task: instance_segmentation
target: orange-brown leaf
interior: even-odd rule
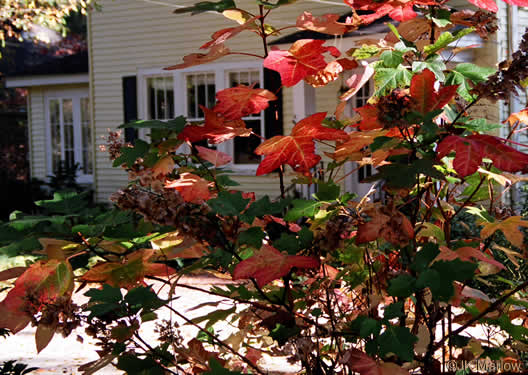
[[[218,151],[208,148],[200,146],[195,146],[198,151],[198,156],[202,159],[211,163],[216,167],[219,167],[227,164],[231,162],[232,160],[231,156],[223,152]]]
[[[211,195],[209,191],[209,182],[206,180],[198,176],[188,172],[186,172],[181,174],[179,179],[167,181],[165,185],[165,189],[174,189],[178,191],[182,197],[186,202],[198,203],[209,199]]]
[[[261,249],[255,253],[252,257],[242,261],[236,266],[233,272],[233,280],[252,278],[256,280],[257,284],[261,287],[274,280],[278,279],[287,274],[294,268],[315,268],[319,267],[320,263],[318,259],[313,257],[289,255],[285,253],[282,253],[275,248],[269,245],[263,245]]]
[[[207,54],[198,53],[194,53],[189,55],[184,56],[183,63],[164,68],[164,70],[171,70],[182,69],[193,66],[202,64],[206,64],[214,61],[229,54],[230,54],[230,50],[222,44],[217,44],[212,47]]]
[[[481,250],[471,247],[463,247],[459,248],[454,251],[444,246],[440,246],[440,254],[436,257],[434,261],[444,260],[446,261],[450,261],[458,259],[465,261],[473,262],[473,258],[490,264],[501,269],[505,268],[501,263],[492,258],[487,257]]]
[[[171,155],[167,155],[156,162],[152,168],[152,173],[154,177],[163,176],[167,175],[173,171],[175,166],[175,162]]]
[[[153,263],[152,259],[156,251],[153,249],[140,249],[129,255],[121,262],[107,262],[96,265],[83,275],[82,279],[89,282],[96,282],[105,283],[115,287],[121,287],[130,289],[136,286],[142,282],[145,276],[166,276],[174,272],[173,269],[162,264]]]
[[[306,11],[298,17],[296,23],[297,28],[305,30],[309,30],[321,33],[332,35],[342,35],[347,32],[347,27],[343,24],[337,22],[340,16],[336,14],[325,14],[319,17],[315,17],[309,12]]]
[[[361,375],[409,375],[409,372],[405,370],[393,363],[384,363],[380,364],[365,353],[355,348],[351,348],[344,352],[340,362],[349,366],[351,370],[360,374]]]
[[[369,131],[364,131],[360,132],[356,131],[348,133],[348,139],[344,142],[337,145],[335,152],[332,156],[335,160],[340,161],[344,160],[348,157],[360,151],[365,147],[369,146],[373,142],[376,137],[384,136],[388,132],[383,130],[373,130]]]
[[[325,68],[312,75],[306,76],[304,79],[307,83],[314,87],[321,87],[326,85],[338,79],[340,74],[345,70],[355,69],[358,65],[356,61],[343,58],[332,61],[327,64]]]
[[[509,242],[513,245],[519,248],[524,248],[524,234],[518,228],[523,227],[528,228],[528,221],[524,221],[521,216],[513,216],[501,221],[496,221],[491,223],[487,223],[483,224],[484,228],[480,232],[482,239],[486,239],[498,230],[501,230],[504,235]]]
[[[200,47],[200,49],[206,49],[211,48],[217,45],[221,45],[222,44],[229,39],[237,35],[241,32],[247,29],[255,28],[255,20],[259,17],[253,17],[243,24],[237,27],[231,27],[216,31],[211,37],[213,39]]]
[[[381,238],[392,244],[403,246],[407,244],[414,236],[413,226],[407,217],[395,208],[390,205],[384,206],[377,205],[363,211],[363,213],[369,216],[370,220],[359,224],[356,239],[356,244],[366,243]]]

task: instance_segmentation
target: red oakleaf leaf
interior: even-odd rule
[[[509,4],[515,5],[523,7],[528,7],[528,0],[502,0]]]
[[[233,272],[233,280],[252,278],[256,280],[259,287],[261,287],[276,279],[278,279],[290,272],[292,268],[318,268],[320,264],[319,260],[315,258],[306,256],[295,256],[282,253],[275,248],[269,245],[263,245],[262,248],[251,257],[240,262],[235,268]]]
[[[242,85],[239,86],[222,90],[216,94],[217,103],[213,110],[218,113],[222,114],[226,120],[236,120],[249,115],[259,113],[269,106],[269,101],[277,100],[277,97],[271,92],[265,89],[258,89]]]
[[[241,32],[247,29],[251,28],[255,28],[255,20],[260,17],[253,17],[243,24],[239,26],[222,29],[217,31],[211,36],[212,40],[206,43],[199,48],[204,49],[211,48],[215,46],[223,43],[229,39],[237,35]]]
[[[336,14],[325,14],[319,17],[315,17],[309,12],[306,11],[298,17],[296,23],[297,28],[305,30],[309,30],[321,33],[333,35],[342,35],[347,32],[347,27],[343,24],[337,22],[340,16]]]
[[[353,109],[361,115],[361,121],[353,126],[356,127],[363,131],[370,130],[381,129],[385,126],[379,119],[379,111],[377,106],[368,104],[361,107]]]
[[[257,175],[262,175],[271,172],[284,164],[289,164],[295,171],[306,173],[320,161],[321,157],[315,154],[315,148],[314,139],[325,140],[344,140],[348,139],[347,133],[341,130],[328,128],[321,125],[326,115],[326,112],[320,112],[310,116],[302,120],[294,126],[290,136],[275,136],[267,140],[257,147],[254,154],[266,156],[257,169]]]
[[[351,348],[344,352],[340,362],[349,366],[352,371],[360,374],[361,375],[409,375],[409,372],[405,370],[393,363],[379,363],[365,353],[355,348]]]
[[[306,77],[306,76],[314,74],[326,67],[326,63],[323,54],[330,49],[322,46],[326,41],[322,40],[302,39],[295,42],[288,51],[280,50],[274,50],[270,51],[263,64],[267,68],[279,72],[281,79],[283,85],[287,87],[293,86]]]
[[[470,175],[476,172],[481,164],[484,157],[491,159],[495,167],[506,172],[524,172],[528,171],[528,154],[523,153],[505,144],[503,139],[494,136],[486,135],[473,135],[466,137],[462,137],[450,135],[445,138],[438,144],[437,151],[438,160],[447,155],[452,151],[456,151],[456,155],[453,164],[455,171],[462,177]]]
[[[415,18],[417,15],[413,8],[414,5],[434,5],[435,1],[421,0],[387,0],[383,1],[361,0],[345,0],[344,2],[354,9],[359,10],[367,10],[372,11],[375,13],[360,16],[363,22],[367,24],[372,22],[386,15],[397,21],[402,22]]]
[[[152,258],[156,252],[154,249],[140,249],[127,256],[122,262],[107,262],[96,265],[83,275],[82,279],[89,282],[96,282],[105,283],[115,287],[120,287],[130,289],[143,282],[144,276],[166,276],[174,272],[172,268],[160,263],[154,263]]]
[[[232,160],[231,156],[223,152],[218,151],[204,147],[200,146],[195,146],[198,151],[198,156],[202,159],[211,163],[216,167],[218,167],[230,163]]]
[[[209,185],[208,181],[198,176],[191,173],[186,172],[181,174],[179,179],[168,181],[165,185],[166,189],[173,188],[177,190],[186,202],[197,203],[210,199]]]
[[[7,328],[14,333],[16,333],[23,329],[31,320],[32,316],[31,312],[37,313],[46,304],[55,302],[60,297],[69,296],[73,288],[73,273],[70,264],[66,261],[52,259],[45,261],[41,260],[32,265],[16,280],[14,288],[10,290],[5,299],[0,304],[0,328]]]
[[[443,108],[455,95],[458,85],[442,86],[438,92],[434,89],[435,80],[435,76],[433,72],[428,69],[424,69],[421,73],[414,75],[411,82],[410,90],[410,94],[414,101],[414,110],[424,115],[432,111]]]
[[[221,143],[237,136],[247,137],[252,134],[252,130],[245,127],[244,121],[240,120],[228,121],[222,116],[203,106],[200,107],[204,113],[205,119],[204,125],[187,125],[182,132],[178,135],[179,139],[187,141],[192,143],[207,139],[210,143],[215,144]]]
[[[183,57],[183,63],[164,68],[164,70],[171,70],[182,69],[193,66],[203,64],[209,63],[229,54],[230,54],[230,50],[222,44],[217,44],[212,47],[207,54],[197,53],[190,54]]]
[[[498,7],[494,1],[492,0],[468,0],[469,2],[478,7],[482,9],[488,10],[488,11],[496,13],[498,11]],[[504,0],[507,2],[509,1]]]

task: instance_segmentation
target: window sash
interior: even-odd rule
[[[90,106],[88,94],[85,90],[71,91],[65,91],[46,93],[45,103],[47,138],[47,170],[50,175],[56,173],[59,162],[66,161],[66,165],[79,163],[80,168],[77,172],[77,182],[82,183],[93,183],[93,143]],[[71,111],[67,109],[71,106]]]

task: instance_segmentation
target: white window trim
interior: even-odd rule
[[[217,92],[229,87],[228,76],[229,72],[240,70],[259,70],[260,82],[264,85],[264,73],[261,61],[247,61],[245,62],[229,62],[205,64],[190,67],[184,69],[169,71],[158,68],[154,68],[138,69],[137,91],[138,93],[138,115],[139,119],[146,119],[148,112],[147,78],[166,76],[173,77],[174,89],[174,117],[182,116],[186,117],[187,99],[186,94],[182,100],[181,96],[185,91],[185,78],[187,74],[194,73],[215,73],[215,90]],[[217,145],[217,150],[228,154],[233,157],[233,162],[225,166],[241,176],[255,174],[258,164],[234,164],[234,143],[232,139]],[[265,131],[264,114],[261,114],[261,131],[263,136]],[[145,137],[147,131],[142,131],[139,136]]]
[[[88,89],[60,89],[58,90],[47,90],[44,97],[45,112],[46,142],[46,161],[47,175],[51,177],[54,173],[53,168],[52,141],[51,136],[51,114],[49,109],[51,100],[58,100],[62,103],[62,99],[72,99],[73,103],[73,116],[74,158],[77,163],[82,160],[82,148],[81,107],[80,102],[82,98],[89,98],[89,93]],[[77,184],[93,184],[94,180],[93,174],[84,174],[79,172],[76,177]],[[91,145],[93,145],[93,119],[91,125]],[[63,139],[64,133],[61,128],[61,143],[64,143]],[[62,106],[60,106],[61,120],[62,123]],[[92,154],[92,166],[94,166],[93,159]],[[75,126],[76,122],[80,126]]]
[[[344,173],[348,176],[345,180],[345,190],[348,192],[354,192],[360,194],[360,199],[367,191],[366,187],[370,185],[367,183],[358,183],[358,176],[359,170],[356,162],[346,161],[344,167]],[[345,113],[348,117],[352,117],[358,113],[353,110],[357,108],[355,98],[356,100],[356,94],[353,97],[349,99],[348,105],[346,106]],[[343,77],[343,83],[344,85],[347,78],[354,74],[361,74],[364,70],[361,68],[357,68],[349,71],[348,74]],[[369,85],[369,91],[372,95],[374,92],[374,81],[372,77],[365,85]],[[374,174],[376,169],[372,166],[372,174]]]

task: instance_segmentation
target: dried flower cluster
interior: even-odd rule
[[[512,56],[512,60],[506,60],[500,63],[498,71],[493,75],[488,78],[488,80],[479,84],[474,88],[473,92],[483,99],[488,99],[493,101],[502,100],[508,101],[511,94],[518,95],[518,90],[523,90],[521,82],[528,78],[528,27],[523,36],[518,50]]]

